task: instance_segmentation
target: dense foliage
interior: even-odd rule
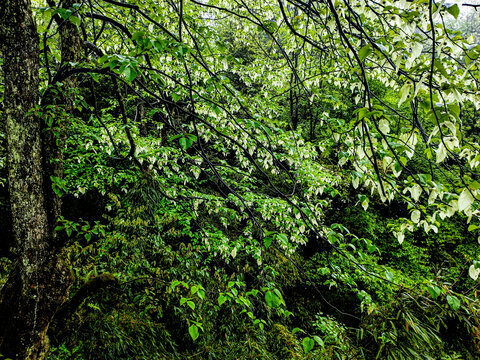
[[[480,45],[477,28],[457,26],[453,19],[463,19],[469,7],[423,0],[407,1],[247,1],[79,0],[68,9],[60,3],[39,0],[32,2],[40,39],[41,95],[63,101],[43,101],[35,110],[44,122],[44,132],[54,135],[62,155],[50,161],[63,163],[64,175],[51,178],[53,190],[64,202],[55,230],[64,243],[61,253],[75,277],[68,302],[59,308],[49,328],[50,359],[472,359],[480,357],[480,302],[477,298],[480,269],[478,200],[480,196],[478,130]],[[83,41],[81,60],[65,64],[60,51],[60,30],[64,22],[75,24]],[[10,240],[6,146],[0,145],[0,192],[1,230]],[[0,286],[13,270],[18,249],[7,240],[0,248]]]

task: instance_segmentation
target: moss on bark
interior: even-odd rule
[[[34,110],[39,104],[39,40],[29,0],[5,0],[0,2],[0,45],[4,60],[5,95],[4,100],[9,192],[12,217],[12,230],[18,257],[16,265],[0,293],[0,353],[14,359],[43,359],[48,351],[48,341],[46,334],[50,322],[59,306],[65,302],[68,297],[68,290],[72,282],[72,277],[67,265],[62,260],[53,244],[53,233],[49,220],[48,185],[44,182],[45,169],[42,155],[44,145],[41,138],[41,121]]]

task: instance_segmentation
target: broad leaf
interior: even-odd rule
[[[360,61],[364,62],[363,61],[367,58],[366,57],[372,53],[372,48],[370,44],[366,45],[359,50],[358,54]]]
[[[281,300],[274,292],[269,290],[269,291],[266,292],[265,296],[265,300],[268,306],[275,308],[279,307],[281,304]]]
[[[198,338],[199,334],[198,327],[195,325],[191,325],[189,328],[189,333],[192,338],[194,341]]]
[[[429,285],[431,286],[428,286],[428,292],[429,292],[433,299],[435,299],[440,295],[441,291],[442,290],[438,287],[433,285]]]
[[[451,295],[447,295],[447,301],[451,308],[455,311],[457,311],[460,307],[460,300],[455,296]]]
[[[307,353],[311,350],[313,349],[314,345],[314,340],[309,337],[305,337],[302,342],[304,352]]]

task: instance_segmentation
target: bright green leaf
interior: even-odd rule
[[[198,327],[195,325],[191,325],[189,328],[189,333],[193,340],[194,341],[198,338],[199,334]]]
[[[131,66],[127,66],[124,71],[123,73],[128,82],[132,82],[137,76],[137,71],[133,68]]]
[[[455,311],[457,311],[460,307],[460,300],[455,296],[451,295],[447,295],[447,301],[451,308]]]
[[[371,44],[368,44],[364,46],[359,50],[358,55],[361,62],[363,62],[366,58],[366,57],[372,53],[372,49]]]
[[[324,341],[318,336],[313,336],[314,340],[316,341],[319,346],[323,347],[324,345]]]
[[[442,290],[438,287],[433,285],[429,285],[431,286],[428,286],[428,292],[429,292],[433,299],[435,299],[440,295],[441,291]]]
[[[277,234],[277,238],[283,245],[287,245],[288,243],[288,239],[287,235],[282,233],[283,234]]]
[[[314,340],[309,337],[305,337],[302,342],[304,352],[307,353],[311,350],[313,349],[314,345]]]
[[[264,240],[264,245],[267,250],[269,248],[271,244],[273,239],[271,238],[273,237],[267,236],[269,237],[265,237]]]
[[[80,26],[81,22],[81,19],[79,17],[75,16],[70,16],[69,19],[74,25],[79,26]]]
[[[449,13],[456,19],[457,19],[460,12],[460,10],[458,4],[449,4],[445,3],[444,5],[446,8],[448,13]]]
[[[218,305],[220,306],[228,299],[222,294],[220,294],[218,298]]]
[[[266,292],[265,296],[265,300],[268,306],[273,307],[271,308],[276,308],[280,306],[282,301],[281,300],[274,292],[269,290],[269,291]]]

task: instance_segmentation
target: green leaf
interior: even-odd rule
[[[371,44],[367,44],[369,45],[366,45],[359,50],[358,55],[361,62],[363,62],[366,58],[366,57],[372,53],[372,51]]]
[[[470,226],[469,224],[468,231],[472,231],[477,229],[479,227],[476,225],[471,224]]]
[[[217,39],[216,44],[218,48],[221,52],[225,52],[227,48],[226,47],[225,43],[219,40],[218,41]]]
[[[188,150],[186,149],[190,148],[193,143],[197,139],[196,136],[190,134],[186,136],[188,137],[180,137],[179,139],[179,143],[181,147],[184,150]]]
[[[368,108],[367,108],[363,107],[365,108],[360,108],[358,111],[358,119],[361,120],[366,117],[368,116],[369,112]]]
[[[184,137],[183,137],[179,139],[179,143],[183,150],[187,150],[189,146],[188,143],[188,139]]]
[[[304,331],[297,327],[298,328],[295,328],[292,330],[292,334],[294,334],[298,332],[304,332]]]
[[[468,184],[469,188],[476,190],[480,189],[480,183],[476,181],[474,181]]]
[[[186,54],[188,53],[189,49],[188,47],[182,44],[179,44],[177,48],[178,52],[178,55],[179,53],[180,57],[182,57]]]
[[[66,20],[71,16],[72,12],[71,10],[62,8],[58,8],[56,11],[56,13],[61,14],[59,15],[63,18],[62,19]],[[54,13],[55,15],[55,12]]]
[[[448,108],[450,112],[451,113],[452,113],[457,120],[460,121],[459,117],[460,115],[461,110],[459,105],[456,103],[450,103],[452,104],[448,104]]]
[[[81,23],[81,19],[76,16],[70,16],[69,19],[74,25],[79,26],[80,26]]]
[[[187,305],[193,310],[195,310],[195,303],[192,301],[187,301]]]
[[[92,78],[94,81],[98,83],[99,81],[99,75],[96,73],[89,73],[89,74]]]
[[[171,95],[173,100],[176,102],[180,99],[181,99],[181,95],[177,94],[175,91],[171,91],[170,94]]]
[[[268,237],[264,238],[264,244],[266,249],[268,249],[269,248],[271,244],[273,239],[271,238],[273,237]]]
[[[182,135],[184,134],[180,134],[172,136],[167,140],[170,142],[171,142],[184,136]]]
[[[282,295],[280,291],[281,290],[275,289],[274,288],[274,292],[275,294],[278,298],[281,304],[284,304],[283,296]]]
[[[213,109],[217,116],[221,114],[222,113],[222,109],[215,104],[212,104],[211,108]]]
[[[283,234],[277,234],[277,238],[283,245],[287,245],[288,243],[288,239],[287,235],[282,233]]]
[[[139,31],[135,32],[132,36],[131,39],[134,41],[140,38],[143,38],[145,34],[145,31]]]
[[[448,13],[449,13],[456,19],[457,19],[460,12],[459,7],[457,4],[444,4],[444,5],[446,8]]]
[[[198,327],[195,325],[191,325],[189,328],[189,333],[193,340],[194,341],[198,338],[199,334]]]
[[[275,33],[277,31],[278,27],[276,23],[274,22],[266,22],[268,23],[264,23],[263,26],[267,31],[267,32],[271,33]]]
[[[394,280],[394,276],[393,273],[388,270],[385,271],[385,276],[387,280],[392,281]]]
[[[304,352],[307,353],[311,350],[313,349],[314,345],[314,340],[309,337],[305,337],[302,342]]]
[[[132,82],[137,76],[137,71],[133,68],[129,66],[127,66],[124,71],[123,73],[125,76],[128,82]]]
[[[440,72],[444,77],[448,78],[449,75],[448,74],[442,62],[436,59],[434,61],[434,65]]]
[[[429,285],[431,286],[428,286],[428,292],[429,292],[433,299],[435,299],[440,295],[441,291],[442,290],[438,287],[433,285]]]
[[[451,308],[455,311],[457,311],[460,307],[460,300],[455,296],[451,295],[447,295],[447,301]]]
[[[113,70],[118,66],[119,62],[117,59],[113,59],[111,60],[107,63],[105,64],[109,66],[110,70]]]
[[[324,341],[318,336],[313,336],[314,339],[317,343],[319,345],[322,347],[324,346]]]
[[[220,294],[218,298],[218,305],[220,306],[228,299],[222,294]]]
[[[282,301],[281,300],[274,292],[269,290],[269,291],[266,292],[265,296],[265,300],[268,306],[273,307],[271,308],[276,308],[280,306]]]
[[[109,59],[109,55],[104,55],[97,60],[99,64],[103,64],[104,63]]]
[[[476,51],[478,50],[474,49],[466,53],[465,57],[465,61],[466,65],[469,65],[470,63],[471,62],[477,59],[479,59],[478,58],[480,54]]]

